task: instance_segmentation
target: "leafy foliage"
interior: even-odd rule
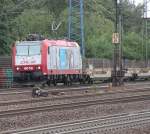
[[[43,35],[49,38],[63,38],[67,36],[68,16],[68,10],[67,8],[68,4],[68,0],[1,0],[0,5],[0,54],[5,54],[10,52],[10,46],[13,41],[18,40],[22,40],[27,34],[32,33],[38,33]],[[85,33],[86,55],[87,57],[112,58],[112,50],[113,46],[111,42],[111,37],[114,30],[115,14],[115,5],[113,0],[85,0],[84,3],[85,15],[84,19],[85,27]],[[131,59],[140,59],[143,55],[144,50],[143,49],[141,32],[142,34],[142,17],[141,19],[142,14],[141,9],[142,11],[142,6],[136,6],[128,2],[128,0],[123,0],[123,11],[122,9],[123,17],[123,25],[124,29],[123,44],[124,57]],[[59,26],[57,30],[52,30],[52,24],[55,26]],[[147,43],[150,43],[149,39]]]

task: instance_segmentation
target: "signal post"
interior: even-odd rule
[[[112,85],[113,87],[122,86],[123,84],[124,73],[122,59],[122,22],[121,7],[121,0],[115,0],[116,14],[115,30],[115,31],[112,36],[112,44],[114,44],[113,59],[113,67],[111,75],[112,77]]]

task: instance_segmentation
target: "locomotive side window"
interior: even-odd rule
[[[64,48],[60,48],[59,51],[59,52],[60,66],[59,64],[61,70],[62,69],[68,69],[69,68],[68,65],[69,65],[68,62],[68,49]]]
[[[24,45],[20,46],[17,45],[16,48],[17,57],[18,56],[28,55],[28,46],[22,46]]]

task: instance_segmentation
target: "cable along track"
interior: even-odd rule
[[[131,113],[127,114],[127,113],[113,115],[111,116],[106,116],[99,118],[88,119],[75,121],[73,122],[67,122],[56,124],[47,125],[36,127],[25,129],[3,132],[1,133],[4,134],[10,134],[8,133],[15,134],[92,134],[108,133],[117,132],[121,130],[124,130],[132,128],[138,128],[148,126],[150,122],[150,111],[139,111],[141,112]]]

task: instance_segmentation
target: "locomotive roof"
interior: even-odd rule
[[[50,46],[59,46],[72,47],[79,47],[79,46],[76,42],[65,40],[44,40],[44,44],[45,43]]]
[[[28,44],[28,45],[37,45],[37,44],[43,44],[41,43],[42,41],[18,41],[16,42],[16,45],[24,45],[24,44]],[[29,43],[29,42],[31,42]],[[31,43],[31,44],[30,44]]]
[[[16,45],[35,45],[39,44],[40,45],[45,44],[49,46],[58,46],[73,47],[79,47],[79,46],[76,42],[65,40],[50,40],[46,39],[42,41],[18,41],[17,40]]]

